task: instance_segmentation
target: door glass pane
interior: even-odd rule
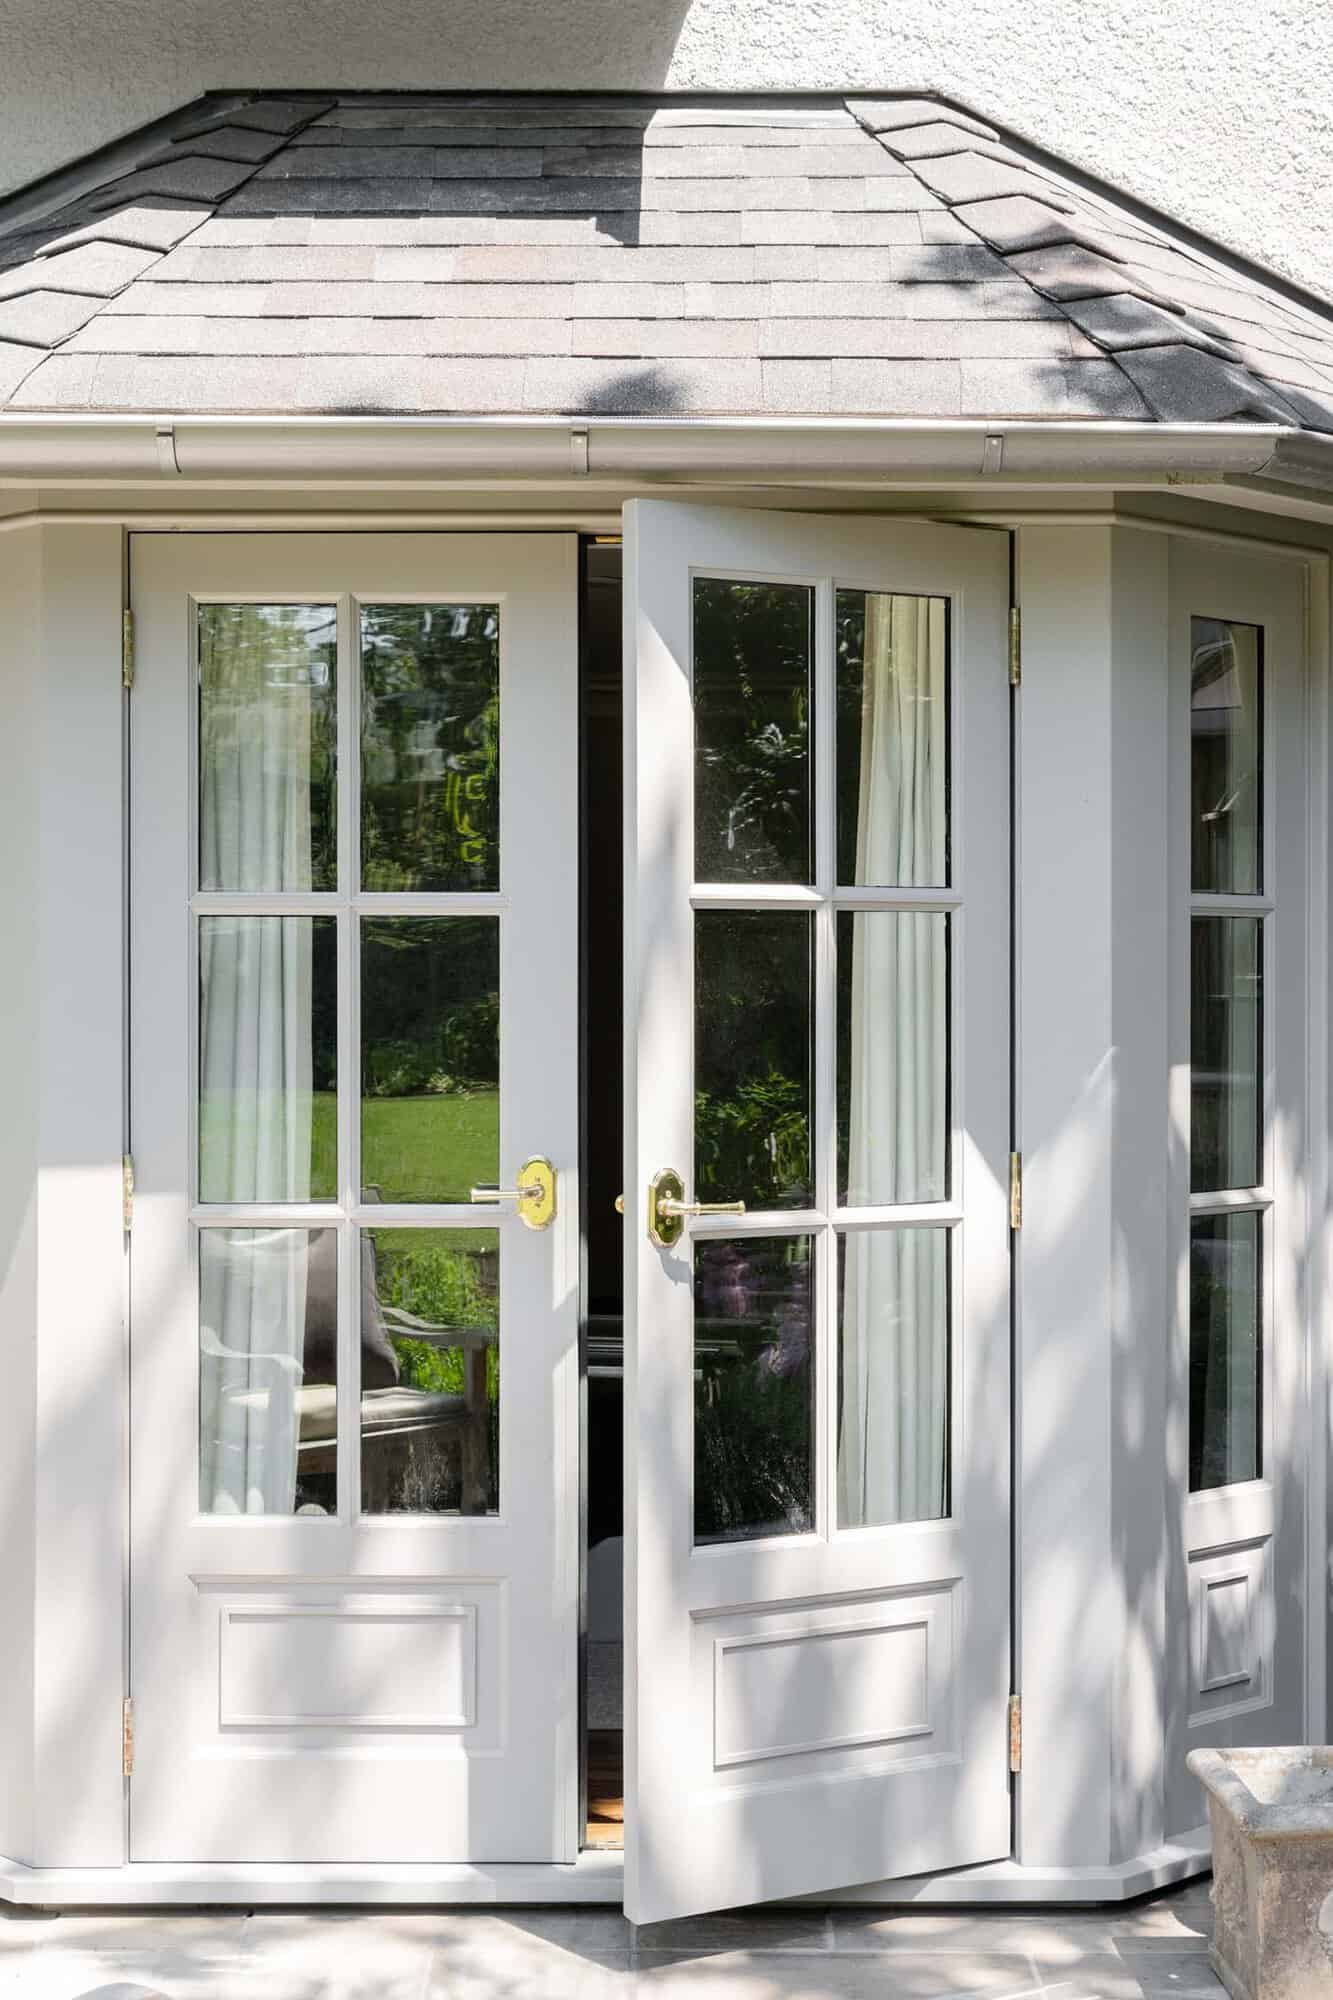
[[[840,913],[837,924],[837,1058],[839,1201],[850,1206],[937,1201],[948,1195],[949,932],[944,913]]]
[[[1192,693],[1191,714],[1192,889],[1202,893],[1258,893],[1262,886],[1262,627],[1196,616],[1191,622]]]
[[[361,611],[362,885],[369,891],[485,891],[499,888],[499,607],[493,604],[367,605]]]
[[[336,887],[336,686],[337,618],[334,605],[208,604],[198,607],[199,689],[199,880],[201,889],[239,891],[326,890]]]
[[[499,1231],[401,1229],[364,1231],[361,1241],[361,1512],[496,1514],[499,1503]]]
[[[938,1228],[849,1231],[838,1239],[838,1353],[839,1357],[838,1520],[843,1528],[942,1519],[950,1510],[949,1231]]]
[[[336,1190],[336,926],[333,917],[223,916],[200,919],[199,1118],[199,1197],[202,1202],[302,1201],[332,1199]]]
[[[1198,1491],[1261,1477],[1262,1354],[1260,1294],[1261,1256],[1261,1217],[1253,1212],[1193,1216],[1190,1234],[1190,1490]]]
[[[695,578],[693,604],[695,763],[695,876],[698,881],[808,884],[812,879],[811,742],[814,591],[805,586]]]
[[[206,1229],[199,1233],[199,1509],[204,1514],[333,1514],[336,1510],[336,1363],[337,1233],[332,1229]]]
[[[811,1205],[812,919],[802,912],[708,911],[696,912],[695,1127],[695,1196],[702,1201],[744,1200],[749,1208],[778,1209]]]
[[[878,886],[945,886],[949,878],[948,603],[947,599],[839,589],[836,598],[837,644],[837,850],[839,883]]]
[[[493,917],[364,918],[361,963],[361,1171],[364,1200],[392,1203],[466,1203],[472,1185],[499,1180],[499,921]]]
[[[1192,919],[1191,1020],[1191,1190],[1201,1192],[1253,1187],[1262,1181],[1260,1134],[1261,1106],[1260,1059],[1262,1040],[1262,922],[1252,917],[1198,916]]]
[[[696,1239],[694,1284],[695,1424],[695,1541],[700,1544],[809,1532],[814,1524],[813,1480],[814,1376],[812,1357],[814,1300],[812,1236]]]

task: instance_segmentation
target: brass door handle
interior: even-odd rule
[[[685,1202],[682,1177],[674,1170],[665,1169],[658,1172],[649,1184],[647,1211],[647,1232],[650,1241],[658,1248],[672,1248],[683,1234],[684,1218],[693,1215],[742,1215],[747,1211],[744,1201],[717,1203]]]
[[[657,1214],[669,1217],[681,1217],[693,1215],[724,1214],[744,1215],[747,1211],[744,1200],[727,1203],[687,1203],[669,1198],[657,1200]]]
[[[542,1156],[533,1156],[518,1169],[517,1187],[505,1190],[496,1185],[485,1184],[470,1189],[470,1202],[480,1205],[496,1205],[509,1201],[516,1202],[518,1217],[532,1230],[545,1230],[557,1214],[557,1173],[550,1160]]]

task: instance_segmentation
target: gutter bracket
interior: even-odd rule
[[[586,428],[571,430],[570,437],[571,471],[577,476],[586,476],[589,472],[589,434]]]
[[[176,455],[174,425],[169,424],[156,426],[156,444],[159,472],[163,477],[179,477],[181,471]]]
[[[1003,470],[1004,444],[1005,440],[1002,434],[989,434],[984,437],[980,469],[983,476],[996,475]]]

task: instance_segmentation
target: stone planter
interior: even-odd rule
[[[1210,1960],[1234,2000],[1333,2000],[1333,1748],[1195,1749],[1187,1763],[1207,1791],[1213,1843],[1215,1931]]]

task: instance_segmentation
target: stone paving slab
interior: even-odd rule
[[[614,1907],[423,1911],[166,1911],[37,1913],[0,1906],[0,2000],[627,2000],[636,1993],[682,2000],[1110,2000],[1219,2000],[1223,1990],[1207,1964],[1211,1909],[1206,1886],[1192,1885],[1134,1904],[1086,1910],[973,1911],[782,1907],[717,1914],[634,1929]]]

